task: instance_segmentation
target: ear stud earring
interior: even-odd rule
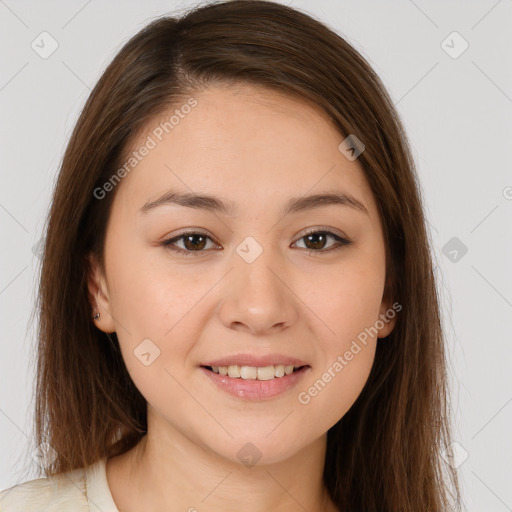
[[[93,315],[93,319],[96,320],[100,317],[100,313],[95,313],[97,314]]]

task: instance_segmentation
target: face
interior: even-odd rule
[[[106,332],[116,331],[130,377],[148,402],[148,424],[161,432],[179,433],[203,448],[237,462],[247,453],[267,463],[285,460],[320,439],[349,409],[363,389],[373,363],[377,340],[388,335],[394,324],[391,302],[384,301],[385,247],[377,206],[357,160],[349,160],[338,148],[343,139],[320,109],[268,90],[247,85],[211,87],[184,101],[166,134],[159,122],[168,122],[174,111],[153,122],[128,152],[138,151],[140,158],[118,185],[107,228],[104,275],[95,264],[88,283],[94,310],[102,314],[96,325]],[[310,196],[329,194],[332,200],[309,200]],[[217,199],[191,200],[191,196],[211,196]],[[175,198],[189,193],[188,202]]]

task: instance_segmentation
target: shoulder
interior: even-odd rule
[[[59,475],[35,479],[19,484],[0,492],[0,512],[58,512],[71,511],[76,512],[89,511],[87,500],[85,472],[82,468]]]

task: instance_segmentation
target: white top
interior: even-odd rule
[[[19,484],[0,492],[0,512],[119,512],[111,495],[106,476],[106,458],[102,458],[86,470],[82,468],[46,478],[40,478]]]

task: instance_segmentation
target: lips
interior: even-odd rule
[[[201,372],[219,389],[239,399],[256,401],[260,401],[274,398],[294,388],[311,369],[309,366],[303,366],[289,374],[286,374],[282,377],[273,377],[268,380],[233,378],[221,375],[210,370],[205,367],[200,367]]]
[[[299,359],[279,354],[272,354],[261,356],[246,354],[238,354],[232,356],[210,361],[199,366],[202,372],[215,384],[224,391],[239,398],[254,400],[262,400],[274,397],[295,386],[303,376],[311,367],[303,361]]]

